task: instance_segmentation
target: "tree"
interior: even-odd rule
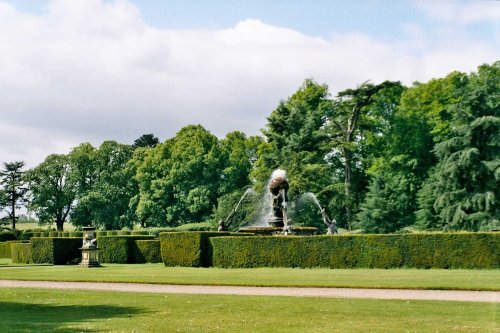
[[[51,154],[41,164],[27,172],[27,177],[32,197],[28,209],[33,210],[41,223],[49,224],[55,221],[57,230],[63,231],[63,226],[67,219],[77,194],[77,185],[71,173],[71,164],[67,155]]]
[[[364,83],[356,89],[348,89],[338,93],[337,98],[333,101],[333,105],[330,109],[327,115],[327,129],[331,137],[331,144],[332,150],[329,155],[337,160],[343,165],[344,173],[344,192],[345,222],[350,230],[352,221],[353,211],[356,205],[353,195],[353,183],[356,177],[355,170],[355,163],[360,160],[359,153],[359,148],[364,137],[363,133],[359,133],[359,128],[374,101],[374,97],[383,89],[388,89],[395,86],[400,87],[399,82],[390,82],[386,81],[378,85],[374,85],[369,83]],[[365,173],[361,168],[360,173]]]
[[[133,148],[128,145],[120,144],[114,141],[104,141],[97,150],[88,144],[84,144],[72,150],[70,154],[70,160],[72,164],[72,177],[76,182],[78,190],[77,201],[71,213],[72,223],[76,225],[85,225],[92,224],[96,226],[101,226],[109,230],[133,226],[134,214],[129,208],[129,202],[136,193],[136,184],[133,178],[134,173],[129,167],[128,161],[132,158]]]
[[[468,83],[463,91],[463,99],[459,102],[452,105],[454,111],[450,133],[447,139],[437,144],[434,151],[438,159],[437,165],[433,168],[431,176],[422,189],[419,199],[421,208],[418,214],[418,223],[421,227],[432,228],[442,228],[446,230],[490,230],[499,228],[500,206],[498,202],[500,194],[500,61],[490,65],[479,66],[478,72],[470,74]]]
[[[17,222],[16,210],[26,203],[26,198],[28,190],[24,176],[25,172],[23,171],[24,163],[23,161],[14,161],[16,162],[3,163],[3,168],[0,172],[0,185],[2,185],[3,189],[0,194],[0,206],[4,206],[4,211],[8,214],[8,218],[12,224],[12,229],[16,229],[16,220]]]
[[[208,219],[216,206],[222,177],[223,163],[219,140],[200,125],[191,125],[185,127],[178,132],[175,137],[136,157],[134,163],[138,164],[136,176],[139,188],[139,200],[133,199],[137,201],[136,215],[143,225],[152,226],[175,226],[190,222],[200,222]]]
[[[134,141],[133,147],[136,148],[140,148],[151,147],[149,148],[155,147],[158,143],[159,145],[159,139],[152,134],[143,134],[143,135]]]

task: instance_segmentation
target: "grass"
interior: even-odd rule
[[[283,332],[455,332],[459,331],[474,332],[498,332],[496,318],[499,314],[497,306],[493,303],[377,300],[309,298],[254,296],[152,294],[134,293],[133,298],[129,293],[23,289],[0,288],[0,332],[7,332]]]
[[[383,288],[479,290],[500,290],[500,270],[448,270],[436,269],[430,270],[408,269],[317,269],[266,268],[238,269],[166,267],[162,264],[106,264],[101,268],[88,269],[76,266],[37,266],[1,268],[10,265],[10,261],[6,259],[0,259],[0,279],[66,281],[121,282],[167,284],[234,285],[245,286],[277,286]]]

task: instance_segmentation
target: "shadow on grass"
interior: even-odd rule
[[[140,313],[144,313],[148,310],[133,307],[102,305],[61,305],[61,306],[46,304],[32,304],[12,302],[4,302],[0,301],[0,332],[98,332],[97,330],[85,329],[81,324],[93,320],[108,320],[108,319],[129,317]],[[74,328],[70,326],[79,326]]]

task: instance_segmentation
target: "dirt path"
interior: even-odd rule
[[[158,293],[216,294],[235,295],[256,295],[279,296],[306,297],[357,298],[392,299],[417,300],[469,301],[474,302],[500,302],[500,292],[488,291],[465,291],[443,290],[415,290],[393,289],[365,289],[343,288],[303,288],[224,286],[178,285],[135,284],[129,283],[105,283],[83,282],[62,282],[34,281],[0,280],[0,287],[19,288],[36,288],[59,289],[90,290],[129,292]]]

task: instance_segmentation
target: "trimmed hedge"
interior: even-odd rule
[[[9,258],[6,255],[6,243],[4,242],[0,242],[0,258]]]
[[[135,246],[133,246],[132,257],[132,261],[135,263],[157,263],[162,262],[161,256],[160,245],[160,240],[157,239],[153,240],[135,240]]]
[[[7,258],[11,258],[12,260],[12,244],[17,243],[28,242],[30,241],[13,240],[11,241],[7,241],[5,242],[6,246],[5,251],[5,257]]]
[[[76,258],[81,258],[81,252],[82,240],[81,238],[59,237],[31,237],[32,257],[33,263],[45,263],[57,265],[63,265]]]
[[[163,263],[167,266],[200,267],[210,267],[212,264],[212,247],[210,239],[214,237],[235,236],[251,236],[250,234],[223,232],[217,232],[194,231],[190,232],[168,232],[160,234],[161,246],[161,255]]]
[[[15,234],[12,232],[8,232],[9,231],[5,232],[0,232],[0,242],[10,241],[11,240],[15,240],[17,239]]]
[[[299,267],[306,268],[319,267],[342,268],[395,268],[402,267],[425,268],[440,268],[491,269],[500,267],[500,233],[441,233],[435,234],[373,235],[327,236],[310,236],[298,237],[294,236],[250,237],[223,237],[210,239],[213,250],[213,266],[218,267],[246,268],[253,267]]]
[[[13,263],[17,263],[28,264],[32,263],[32,248],[30,243],[22,243],[18,242],[20,243],[13,243],[11,244],[11,248],[12,256],[11,254],[12,261]]]
[[[143,236],[139,235],[137,236],[103,236],[99,237],[97,243],[99,250],[99,261],[102,263],[134,263],[134,249],[136,240],[151,240],[155,238],[152,236]]]

